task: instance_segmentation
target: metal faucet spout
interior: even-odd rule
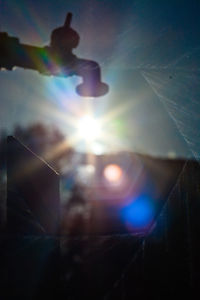
[[[104,95],[108,92],[109,89],[107,84],[103,83],[101,80],[101,69],[98,63],[94,61],[86,60],[77,58],[76,63],[75,70],[78,76],[81,76],[83,79],[83,83],[77,86],[76,90],[78,94],[84,97],[98,97]]]

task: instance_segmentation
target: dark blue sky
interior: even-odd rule
[[[189,0],[160,1],[140,0],[135,1],[99,0],[54,1],[48,0],[39,1],[35,0],[1,0],[0,23],[2,31],[7,31],[10,35],[19,37],[21,42],[38,46],[48,44],[51,31],[55,28],[63,24],[67,10],[74,14],[72,27],[79,32],[81,39],[80,44],[74,52],[77,56],[98,61],[102,66],[104,81],[110,84],[110,93],[106,96],[93,101],[92,108],[95,116],[102,118],[108,115],[104,130],[114,137],[112,141],[104,140],[104,147],[107,152],[116,149],[127,149],[157,155],[199,156],[200,150],[200,57],[200,1]],[[69,120],[78,118],[77,110],[82,110],[89,104],[75,94],[75,87],[80,78],[59,79],[42,76],[36,72],[20,69],[11,72],[7,71],[0,72],[1,106],[0,115],[1,127],[7,127],[10,131],[15,124],[25,125],[38,121],[57,124],[69,136],[74,134],[74,129]]]

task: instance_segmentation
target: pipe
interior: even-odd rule
[[[70,26],[72,18],[72,14],[68,13],[65,21],[64,26],[57,28],[52,32],[50,46],[42,47],[44,48],[21,44],[17,38],[9,37],[6,32],[0,32],[0,69],[4,68],[8,70],[12,70],[14,66],[36,70],[45,75],[61,76],[63,77],[75,75],[83,77],[83,82],[77,86],[76,90],[78,94],[84,97],[97,97],[105,95],[108,91],[108,85],[101,81],[101,70],[99,64],[94,61],[87,60],[78,58],[72,53],[72,49],[77,47],[79,40],[79,36]]]

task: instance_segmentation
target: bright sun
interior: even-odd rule
[[[96,119],[93,117],[89,115],[86,115],[80,119],[77,123],[77,133],[79,137],[87,142],[87,141],[90,143],[97,141],[101,136],[102,132],[101,124],[100,120]]]
[[[94,102],[91,102],[91,99],[87,99],[82,102],[78,102],[78,105],[70,102],[68,114],[64,109],[63,114],[59,113],[59,119],[63,121],[71,130],[71,134],[69,134],[68,139],[69,144],[75,149],[81,152],[89,153],[93,153],[96,155],[100,155],[104,153],[109,149],[109,151],[115,151],[124,148],[124,140],[122,135],[123,131],[123,122],[120,121],[119,116],[125,111],[130,108],[132,102],[125,106],[125,105],[117,107],[106,114],[102,114],[100,109],[101,114],[99,114],[98,107],[96,109]],[[98,111],[98,114],[96,115],[95,111]],[[55,109],[54,112],[55,115]]]

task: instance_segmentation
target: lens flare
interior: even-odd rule
[[[116,184],[120,182],[122,178],[123,172],[120,166],[119,166],[115,164],[111,164],[106,166],[103,172],[105,178],[108,182],[112,184]]]
[[[122,209],[121,214],[122,214],[122,218],[125,223],[130,230],[134,230],[147,228],[152,224],[154,216],[155,211],[152,201],[146,196],[140,196],[139,198],[133,199],[131,203],[130,203]]]

